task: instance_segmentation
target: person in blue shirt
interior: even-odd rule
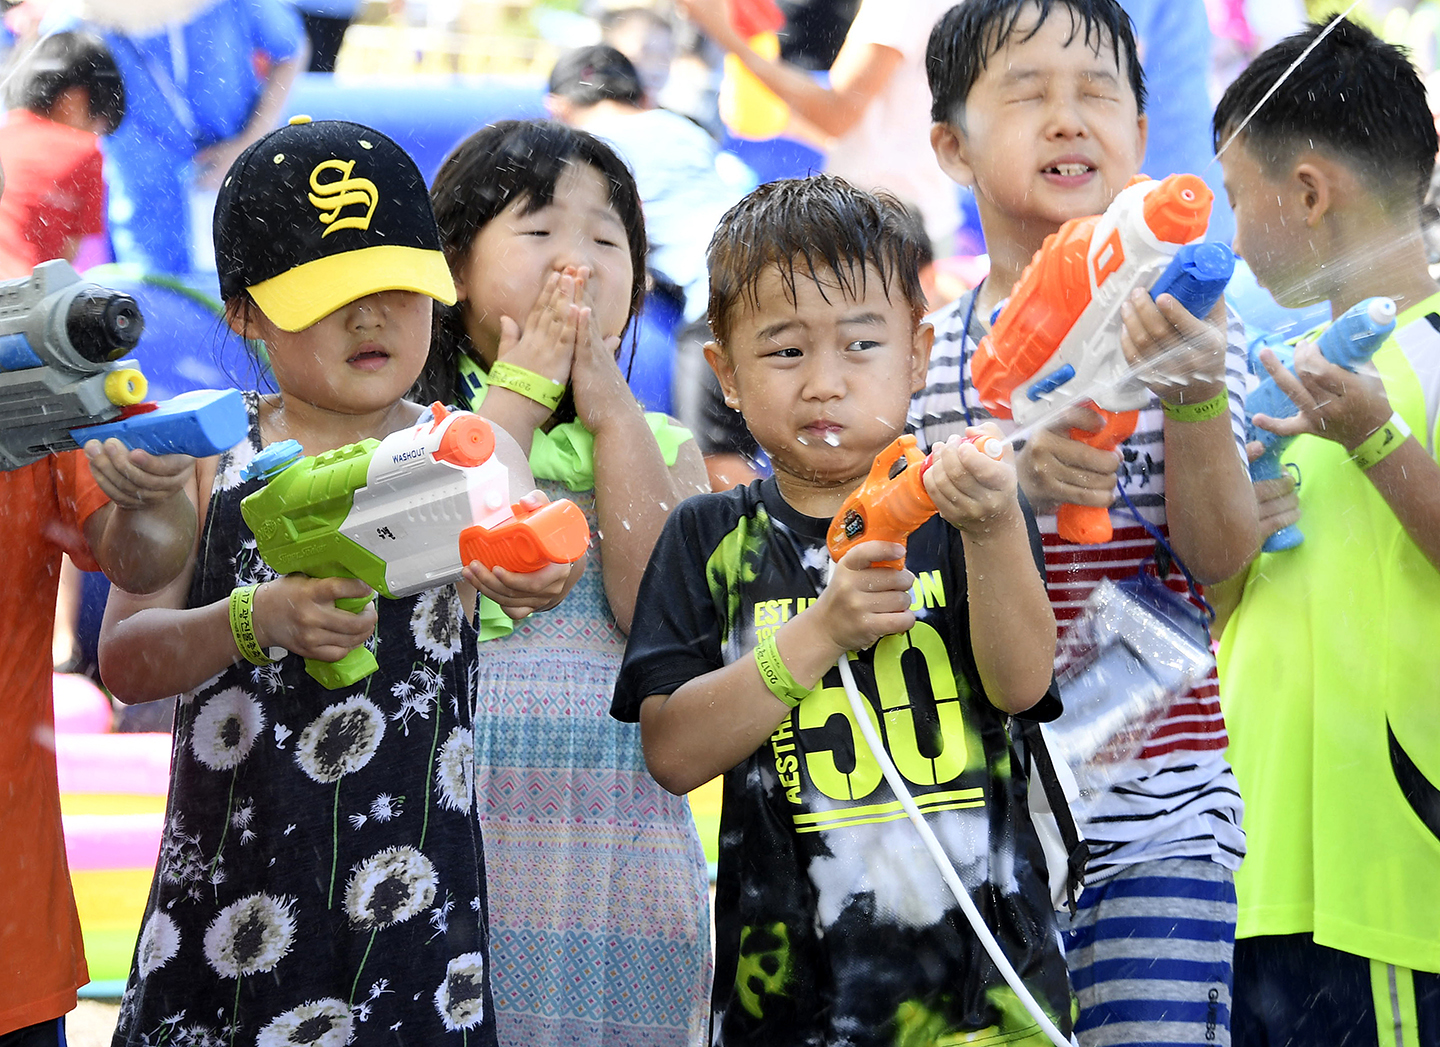
[[[194,227],[209,224],[191,220],[191,189],[212,196],[229,164],[249,145],[277,124],[292,82],[309,57],[305,34],[298,12],[281,0],[223,0],[207,5],[181,2],[170,5],[171,21],[145,20],[124,4],[89,2],[83,9],[84,20],[104,37],[119,66],[128,101],[127,118],[105,144],[110,192],[109,219],[116,260],[167,273],[188,273],[208,263],[209,255],[193,249]],[[74,27],[76,16],[50,20],[41,31]]]

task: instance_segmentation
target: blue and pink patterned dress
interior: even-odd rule
[[[637,725],[617,723],[608,713],[625,641],[603,593],[600,542],[593,543],[584,575],[558,607],[518,623],[512,636],[482,644],[479,666],[475,777],[485,845],[490,905],[492,983],[500,1044],[527,1047],[566,1044],[651,1047],[701,1044],[705,1042],[711,973],[706,865],[687,800],[664,791],[646,771]],[[593,490],[575,494],[560,483],[536,479],[550,498],[569,497],[584,510],[593,533],[597,529]]]

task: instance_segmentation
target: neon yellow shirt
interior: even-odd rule
[[[1440,589],[1440,573],[1426,560],[1372,484],[1336,442],[1302,435],[1283,457],[1300,469],[1303,544],[1294,550],[1261,554],[1250,569],[1243,599],[1223,634],[1219,655],[1222,705],[1231,737],[1229,757],[1241,786],[1249,853],[1237,876],[1238,937],[1309,932],[1323,945],[1404,967],[1440,972]],[[1392,336],[1374,358],[1391,402],[1424,445],[1427,430],[1425,398],[1405,352]],[[1440,354],[1440,338],[1424,315],[1440,308],[1440,294],[1405,311],[1396,330],[1414,321],[1429,350]]]

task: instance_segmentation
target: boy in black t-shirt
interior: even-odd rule
[[[1019,500],[1011,456],[996,462],[960,440],[937,445],[923,482],[940,511],[911,535],[907,547],[879,541],[859,543],[827,574],[826,526],[884,448],[902,431],[910,395],[923,384],[931,341],[918,277],[920,245],[894,202],[823,177],[763,185],[725,215],[710,246],[710,364],[774,466],[774,478],[685,502],[670,516],[645,574],[612,712],[641,726],[648,766],[661,784],[680,794],[725,773],[717,906],[716,1044],[1042,1044],[1048,1042],[980,945],[881,773],[854,719],[835,662],[849,656],[871,720],[983,917],[1039,1004],[1068,1036],[1072,1005],[1039,846],[1027,814],[1025,779],[1007,734],[1006,715],[1053,716],[1059,709],[1049,692],[1056,630],[1039,570],[1038,538]],[[871,565],[905,556],[905,571]]]

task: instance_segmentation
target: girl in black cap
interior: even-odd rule
[[[454,293],[421,176],[407,155],[384,135],[356,124],[298,119],[243,152],[227,174],[216,211],[217,260],[228,321],[237,334],[264,341],[277,392],[248,394],[251,431],[235,448],[198,464],[189,495],[203,509],[192,561],[174,584],[147,599],[113,590],[101,639],[100,663],[119,699],[137,703],[177,693],[171,789],[158,866],[119,1019],[116,1044],[493,1044],[484,867],[472,785],[475,634],[453,585],[347,612],[334,601],[371,595],[363,581],[275,575],[261,560],[238,504],[264,482],[245,470],[261,448],[290,438],[309,456],[413,426],[423,409],[405,398],[429,354],[432,300],[453,301]],[[374,648],[380,669],[348,687],[327,691],[307,675],[301,657],[331,662],[364,643]],[[528,468],[513,441],[496,428],[496,446],[511,470],[512,498],[529,490]]]

